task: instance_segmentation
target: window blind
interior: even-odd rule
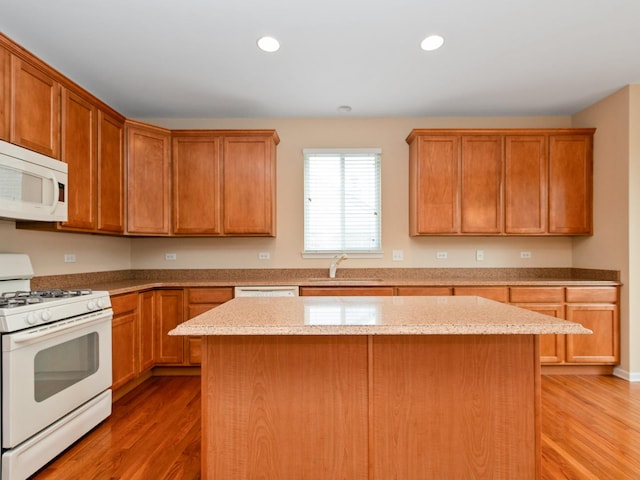
[[[337,252],[379,252],[381,248],[381,160],[380,149],[362,150],[304,150],[304,187],[305,197],[304,220],[304,249],[306,253]]]

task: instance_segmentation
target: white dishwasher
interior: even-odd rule
[[[298,286],[236,286],[234,290],[234,297],[288,297],[299,296],[299,290]]]

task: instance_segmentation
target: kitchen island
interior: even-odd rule
[[[292,298],[237,298],[179,325],[171,335],[203,335],[202,392],[202,478],[265,479],[478,479],[539,479],[540,447],[540,371],[538,357],[538,335],[549,333],[574,334],[591,333],[577,324],[478,297],[300,297]]]

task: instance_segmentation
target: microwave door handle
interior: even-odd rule
[[[50,210],[51,213],[53,213],[57,207],[59,195],[59,188],[57,179],[55,175],[51,172],[49,172],[49,176],[53,184],[52,187],[52,197],[53,195],[52,202],[52,206]]]

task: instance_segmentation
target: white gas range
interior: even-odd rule
[[[2,373],[1,392],[2,472],[0,480],[26,479],[96,425],[111,414],[111,322],[113,314],[108,292],[83,289],[30,291],[30,282],[33,272],[28,256],[20,254],[0,254],[0,332],[2,344]]]

